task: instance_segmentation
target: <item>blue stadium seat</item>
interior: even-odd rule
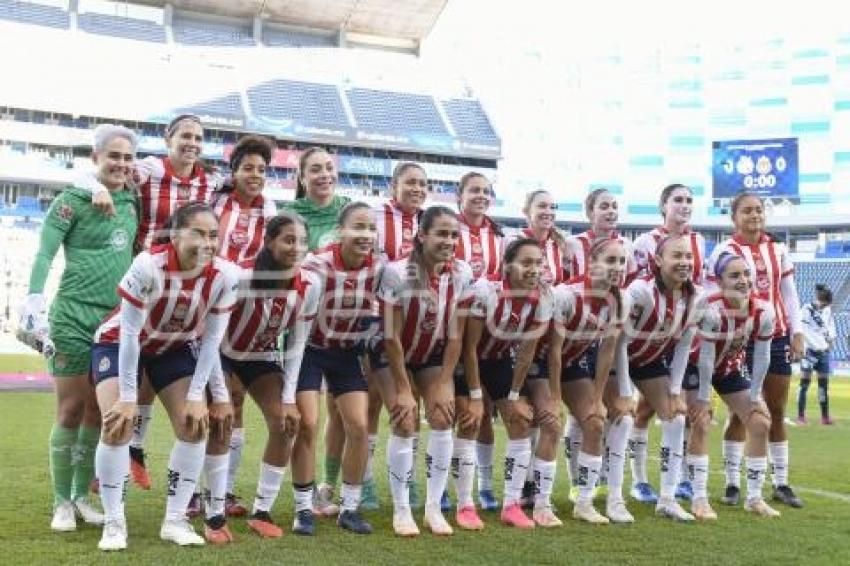
[[[198,115],[209,114],[226,116],[244,118],[245,113],[242,106],[242,101],[240,95],[234,92],[221,97],[202,102],[190,106],[174,109],[178,113],[190,113]]]
[[[97,13],[79,13],[78,20],[78,28],[89,33],[121,38],[157,43],[165,43],[166,39],[165,28],[151,21]]]
[[[432,96],[357,88],[348,90],[348,98],[357,123],[361,128],[387,132],[410,133],[424,133],[445,137],[449,136]]]
[[[268,27],[264,27],[262,34],[262,43],[269,47],[336,47],[336,40],[333,36],[315,34],[292,31]]]
[[[12,21],[20,23],[37,25],[61,29],[68,29],[70,25],[70,21],[68,12],[57,7],[27,2],[4,0],[0,0],[0,19]]]
[[[498,144],[499,140],[492,126],[479,101],[462,99],[452,99],[443,102],[443,106],[455,132],[460,139],[486,144]]]
[[[173,24],[174,38],[176,42],[186,45],[199,46],[251,46],[255,45],[252,31],[249,27],[223,23],[198,20],[186,18],[175,18]]]
[[[349,123],[337,88],[331,85],[279,79],[259,84],[249,89],[247,93],[253,114],[260,117],[264,116],[274,119],[291,119],[304,124],[348,127]]]

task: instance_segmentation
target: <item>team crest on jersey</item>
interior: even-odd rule
[[[62,204],[59,208],[57,212],[58,216],[63,220],[67,222],[71,220],[74,215],[74,211],[72,207],[66,204]]]
[[[110,359],[106,355],[100,359],[98,366],[98,371],[102,373],[107,371],[110,369],[111,365]]]
[[[350,294],[347,294],[343,296],[342,302],[342,306],[345,308],[350,308],[354,307],[356,301],[354,296]]]
[[[469,262],[469,265],[473,273],[477,277],[483,273],[484,267],[483,261],[476,259],[474,259]]]
[[[54,365],[57,369],[62,370],[67,367],[67,357],[61,353],[57,353],[54,357]]]
[[[763,292],[768,290],[770,287],[770,282],[767,276],[761,274],[757,279],[757,286],[759,290]]]
[[[246,213],[240,213],[237,220],[237,226],[244,228],[247,227],[250,221],[250,216]]]
[[[402,238],[405,240],[411,240],[413,236],[413,233],[411,229],[407,227],[404,227],[402,231]]]
[[[180,301],[175,305],[173,313],[173,318],[177,319],[182,321],[186,316],[188,312],[188,305],[184,302]]]
[[[115,251],[119,251],[124,250],[127,246],[129,241],[129,237],[127,231],[123,229],[116,229],[112,234],[110,240],[111,245]]]
[[[239,231],[235,231],[230,234],[229,241],[234,246],[239,247],[244,246],[248,239],[247,233]]]

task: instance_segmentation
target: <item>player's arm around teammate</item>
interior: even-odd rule
[[[126,549],[127,533],[123,505],[126,478],[129,472],[128,444],[136,411],[139,365],[144,367],[170,418],[176,439],[170,456],[166,512],[160,533],[160,538],[182,545],[203,545],[204,539],[195,533],[185,516],[186,508],[204,462],[205,440],[209,419],[204,391],[219,362],[218,352],[235,300],[238,277],[235,265],[216,257],[218,225],[209,205],[193,202],[177,210],[173,223],[171,242],[138,255],[119,285],[120,305],[102,324],[95,335],[92,363],[98,400],[103,418],[103,431],[96,457],[96,466],[106,518],[103,535],[99,547],[104,550]],[[224,405],[216,412],[226,419],[229,396],[225,387],[211,387],[212,403]]]

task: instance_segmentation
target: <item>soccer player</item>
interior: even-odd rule
[[[768,450],[773,484],[773,499],[792,507],[801,507],[802,503],[788,483],[789,453],[787,430],[784,420],[792,368],[791,363],[800,360],[804,352],[805,344],[799,300],[793,275],[794,267],[786,247],[765,232],[765,216],[763,202],[757,195],[744,192],[736,195],[731,204],[732,220],[735,227],[734,235],[716,246],[707,264],[708,281],[717,282],[712,274],[714,264],[722,252],[729,252],[745,258],[753,275],[756,295],[772,304],[775,314],[775,330],[771,347],[771,362],[764,385],[764,398],[770,413],[771,421]],[[735,506],[740,499],[740,466],[744,448],[745,428],[737,415],[731,415],[724,437],[723,450],[727,486],[723,502]]]
[[[638,278],[627,287],[626,294],[631,310],[630,318],[625,327],[625,332],[618,345],[617,372],[621,396],[630,392],[629,378],[633,381],[662,421],[661,462],[661,485],[660,496],[656,505],[656,514],[679,521],[693,521],[693,516],[682,508],[674,498],[682,463],[686,406],[680,391],[700,309],[699,303],[701,296],[692,281],[693,259],[689,238],[670,235],[661,240],[657,246],[651,275]],[[614,478],[619,486],[623,478]]]
[[[494,197],[493,189],[488,179],[480,173],[472,171],[461,177],[458,187],[458,195],[460,239],[457,248],[456,257],[467,262],[471,268],[475,279],[491,276],[498,276],[501,272],[501,261],[503,253],[503,233],[501,227],[486,215]],[[492,401],[486,396],[482,399],[484,411],[477,436],[475,448],[478,477],[478,500],[483,510],[494,510],[498,508],[498,502],[492,490],[492,481],[494,438],[492,424]],[[457,451],[465,443],[456,443],[453,464],[461,458]]]
[[[575,518],[595,524],[605,524],[611,521],[625,523],[634,520],[626,508],[618,485],[609,491],[605,516],[599,514],[593,506],[593,493],[601,471],[603,456],[603,435],[606,413],[603,402],[610,372],[613,368],[616,343],[625,317],[628,313],[620,288],[626,274],[629,255],[622,240],[609,236],[592,239],[585,258],[590,264],[581,276],[555,287],[554,327],[550,333],[549,353],[561,390],[562,397],[581,432],[582,440],[580,452],[573,454],[576,464],[574,479],[578,488],[573,514]],[[609,432],[613,444],[624,446],[628,425],[612,427]],[[612,475],[616,478],[622,478],[623,457],[621,449],[615,456],[614,466],[619,466],[619,472]],[[622,415],[621,419],[629,420],[631,415]]]
[[[150,156],[135,162],[131,180],[137,188],[139,199],[139,225],[135,242],[135,252],[149,249],[159,237],[167,241],[171,237],[164,225],[178,208],[190,202],[208,202],[214,190],[222,184],[223,179],[216,174],[208,174],[200,161],[204,132],[198,117],[190,114],[180,114],[166,126],[165,143],[169,154],[164,158]],[[155,393],[147,380],[143,377],[138,400],[138,414],[130,446],[131,462],[131,474],[134,482],[143,489],[150,489],[150,479],[145,466],[144,443],[152,416]],[[92,203],[108,216],[114,213],[114,204],[109,191],[95,178],[89,178],[82,185],[92,191]],[[190,514],[199,514],[200,499],[190,510]]]
[[[102,550],[119,550],[127,547],[127,531],[124,510],[124,496],[130,465],[128,446],[132,434],[138,391],[138,370],[142,365],[170,418],[176,436],[169,461],[166,511],[159,538],[181,545],[203,545],[205,539],[195,533],[186,516],[186,509],[204,463],[206,431],[211,421],[223,439],[233,414],[220,366],[219,349],[235,300],[239,273],[235,265],[215,256],[218,246],[218,222],[209,206],[202,203],[191,203],[177,209],[172,222],[172,237],[169,243],[139,254],[119,284],[120,305],[105,319],[95,334],[92,355],[92,367],[99,405],[103,416],[102,435],[96,452],[96,468],[105,515],[103,535],[98,546]],[[212,399],[208,409],[204,391],[209,382]]]
[[[597,188],[590,192],[585,199],[585,213],[590,223],[590,229],[582,233],[567,237],[565,241],[566,259],[570,278],[575,279],[586,277],[590,264],[590,250],[594,241],[600,238],[615,239],[621,243],[626,251],[626,270],[620,285],[628,284],[637,275],[637,266],[632,253],[631,241],[617,232],[618,214],[618,202],[607,188]],[[578,495],[578,456],[582,448],[582,428],[575,418],[569,416],[564,431],[564,447],[571,483],[569,499],[575,503]],[[600,484],[607,483],[607,459],[603,456],[603,465],[598,479]]]
[[[416,405],[411,389],[411,380],[421,395],[431,429],[428,447],[425,523],[436,535],[451,535],[453,531],[441,512],[440,500],[446,485],[453,448],[452,429],[454,422],[454,371],[461,352],[462,332],[470,299],[471,270],[466,263],[455,259],[455,250],[459,237],[458,221],[454,212],[443,206],[434,206],[423,212],[410,257],[387,266],[378,292],[383,319],[383,340],[372,354],[372,369],[391,417],[392,430],[387,450],[391,488],[394,506],[393,527],[399,536],[415,536],[420,532],[411,514],[408,485],[413,472],[413,437],[415,433]]]
[[[275,216],[277,209],[273,200],[264,197],[262,193],[265,185],[266,170],[272,160],[274,144],[266,138],[250,135],[241,138],[233,149],[230,158],[231,181],[212,193],[211,205],[219,221],[219,255],[237,264],[254,259],[263,245],[265,225]],[[225,472],[226,482],[225,507],[227,516],[243,516],[248,512],[235,493],[234,484],[241,458],[244,436],[242,412],[246,392],[240,379],[229,380],[231,400],[234,409],[233,430],[223,454],[208,454],[216,457],[215,461],[226,461]],[[210,470],[205,470],[209,488],[215,482],[210,476]],[[199,503],[194,496],[190,506],[194,511]],[[211,498],[219,497],[210,488],[209,493]],[[211,517],[211,511],[206,509],[207,519]]]
[[[801,360],[801,376],[798,397],[798,424],[808,424],[805,416],[806,402],[806,396],[813,371],[817,372],[818,390],[818,396],[821,412],[821,424],[826,425],[832,425],[833,421],[829,415],[828,384],[831,372],[830,361],[830,353],[836,337],[836,330],[831,308],[833,297],[832,291],[820,283],[815,288],[815,299],[803,307],[802,318],[803,329],[806,340],[806,354]]]
[[[762,397],[762,386],[768,369],[774,325],[774,312],[770,303],[754,295],[750,267],[744,259],[731,253],[722,253],[713,264],[713,275],[719,284],[719,291],[710,295],[699,326],[699,347],[691,356],[691,362],[685,384],[692,429],[687,458],[694,489],[692,513],[699,520],[716,520],[717,516],[708,501],[707,490],[709,462],[706,443],[711,419],[709,403],[711,385],[718,392],[730,411],[735,413],[745,425],[747,441],[747,489],[746,510],[764,517],[777,517],[779,513],[766,504],[761,495],[767,468],[767,443],[770,415]],[[746,364],[746,346],[753,342],[751,377]]]
[[[359,534],[370,534],[373,528],[358,512],[368,451],[367,421],[368,405],[368,385],[360,362],[377,309],[376,293],[384,265],[373,254],[376,230],[373,212],[366,203],[356,202],[346,206],[340,214],[339,241],[308,256],[304,263],[304,270],[312,272],[318,280],[322,291],[318,312],[301,365],[296,398],[302,419],[293,450],[293,482],[296,510],[293,532],[304,535],[315,535],[315,522],[312,501],[315,473],[315,455],[319,413],[318,398],[323,376],[343,423],[345,443],[342,459],[342,502],[337,522],[340,527]]]
[[[689,238],[694,259],[693,282],[697,285],[704,283],[703,266],[705,258],[705,241],[703,235],[690,229],[690,222],[693,210],[693,193],[690,187],[680,184],[671,184],[662,189],[659,201],[659,207],[664,224],[638,237],[634,243],[634,250],[640,276],[649,274],[658,243],[668,234],[681,235]],[[648,425],[654,414],[647,402],[641,397],[637,406],[634,426],[629,443],[629,451],[631,455],[632,484],[631,495],[638,502],[657,503],[657,494],[649,483],[647,473],[648,445]],[[688,500],[692,499],[692,489],[687,470],[683,470],[680,483],[675,496]],[[686,423],[686,442],[684,452],[687,453],[687,440],[689,436]]]
[[[263,414],[268,432],[251,516],[247,522],[249,528],[264,538],[279,538],[284,532],[273,520],[270,512],[278,495],[300,419],[300,414],[296,405],[296,387],[307,336],[316,313],[320,292],[320,283],[311,273],[299,270],[308,246],[307,230],[303,219],[292,212],[284,211],[267,222],[263,247],[255,259],[243,263],[242,280],[237,303],[231,317],[222,347],[222,364],[226,373],[240,380]],[[279,350],[278,339],[283,331],[291,331],[284,353]],[[222,508],[212,512],[212,521],[218,523],[223,521]],[[227,452],[218,467],[227,470]],[[215,535],[221,530],[208,528],[204,534]],[[211,438],[208,442],[207,464],[211,461],[209,445],[215,441]],[[208,471],[208,482],[212,492],[213,480]],[[219,485],[219,494],[223,496],[223,486]],[[219,443],[224,450],[227,443]]]
[[[537,240],[519,237],[508,244],[504,257],[504,275],[478,279],[473,288],[473,299],[463,339],[463,372],[455,374],[456,404],[460,415],[458,429],[469,425],[470,406],[479,398],[482,385],[503,417],[508,439],[505,457],[504,492],[501,520],[504,524],[522,529],[533,529],[536,523],[522,511],[521,496],[531,458],[530,426],[532,417],[526,381],[537,347],[551,320],[554,299],[550,287],[540,285],[540,278],[544,269],[543,253]],[[472,442],[459,435],[456,454],[460,454],[460,471],[457,483],[458,497],[457,523],[463,528],[484,528],[472,502]],[[544,526],[551,526],[554,515],[551,510],[541,509],[535,516]],[[553,415],[548,415],[548,420],[553,421]]]
[[[105,124],[95,129],[92,158],[98,180],[110,192],[115,209],[111,217],[105,218],[93,208],[88,191],[75,187],[66,188],[52,203],[41,231],[39,248],[30,275],[29,292],[22,310],[22,328],[43,343],[51,341],[54,352],[48,359],[48,370],[54,378],[57,397],[57,413],[50,437],[50,465],[54,502],[54,511],[51,528],[56,531],[76,530],[76,515],[88,523],[101,524],[104,516],[94,509],[86,497],[94,474],[94,455],[100,431],[100,417],[89,375],[92,338],[102,318],[118,304],[117,283],[130,265],[137,226],[136,198],[127,187],[137,144],[136,134],[124,127]],[[43,290],[53,259],[61,245],[66,261],[58,293],[51,306],[48,320]]]

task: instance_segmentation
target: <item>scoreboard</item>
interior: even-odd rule
[[[796,203],[799,202],[798,138],[778,138],[776,139],[720,141],[712,142],[712,175],[713,199],[728,200],[742,191],[755,193],[763,197],[775,199],[786,199]]]

